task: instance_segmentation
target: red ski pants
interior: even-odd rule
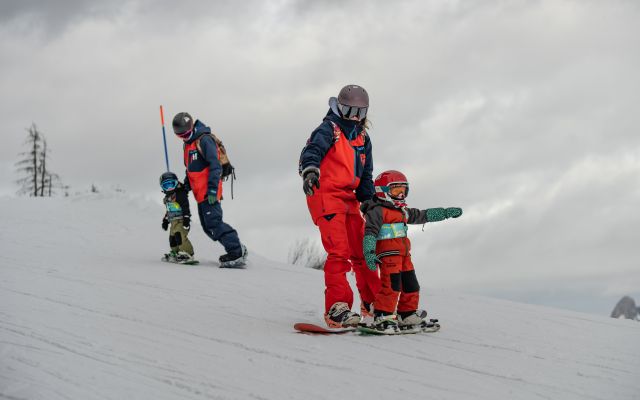
[[[380,267],[380,275],[382,283],[382,287],[375,298],[374,305],[374,310],[390,314],[396,311],[400,312],[413,311],[417,310],[419,303],[419,291],[420,289],[410,255],[406,256],[397,255],[382,257]]]
[[[380,289],[380,279],[376,271],[370,271],[365,264],[363,254],[364,220],[360,214],[337,213],[321,217],[316,221],[320,231],[323,245],[328,255],[324,266],[325,286],[325,314],[337,302],[345,302],[351,307],[353,303],[353,294],[346,275],[353,267],[356,279],[356,284],[362,301],[369,303],[373,302],[376,294]]]

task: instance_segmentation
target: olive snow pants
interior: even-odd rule
[[[193,256],[194,252],[192,245],[187,236],[189,231],[184,227],[182,219],[177,219],[170,222],[170,233],[169,240],[170,246],[172,251],[176,252],[181,251],[185,252]]]

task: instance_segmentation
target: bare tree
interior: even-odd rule
[[[45,186],[48,184],[45,182],[46,178],[50,178],[47,173],[46,164],[48,154],[47,153],[47,143],[43,136],[42,138],[42,149],[40,153],[40,163],[39,167],[41,179],[40,182],[40,196],[43,197],[44,195]],[[49,184],[50,187],[50,181]]]
[[[48,196],[50,197],[55,193],[53,189],[57,187],[65,191],[65,185],[63,185],[58,174],[52,173],[47,173],[45,183],[48,189]],[[55,186],[54,183],[58,183]],[[66,186],[67,189],[69,187],[67,186]]]
[[[288,259],[291,264],[297,265],[301,265],[319,270],[323,269],[326,258],[326,253],[314,244],[310,239],[306,238],[307,239],[299,239],[291,246]]]
[[[28,133],[27,140],[24,142],[30,147],[27,152],[20,153],[24,158],[16,163],[17,171],[25,174],[26,176],[16,181],[21,187],[18,193],[21,194],[25,194],[29,193],[33,196],[38,196],[40,187],[38,182],[39,164],[39,158],[42,146],[42,136],[33,122],[31,127],[27,129]]]
[[[20,186],[19,194],[29,194],[33,196],[52,196],[55,187],[54,183],[58,183],[62,186],[59,176],[48,169],[47,164],[50,152],[43,134],[39,131],[34,123],[27,129],[28,133],[27,139],[25,142],[29,147],[29,151],[20,153],[24,158],[16,163],[17,171],[26,175],[16,181]]]

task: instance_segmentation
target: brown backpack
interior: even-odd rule
[[[222,176],[223,180],[227,180],[231,176],[235,178],[234,168],[231,164],[227,154],[226,149],[224,145],[220,139],[212,133],[206,133],[201,136],[195,141],[198,152],[202,154],[200,143],[201,138],[206,135],[211,136],[214,140],[218,148],[219,152],[219,159],[222,169]]]
[[[233,182],[236,178],[235,173],[235,168],[231,164],[227,154],[225,146],[222,142],[215,134],[211,133],[205,133],[195,140],[196,146],[199,153],[202,154],[202,150],[200,145],[200,141],[202,137],[206,135],[211,136],[214,140],[216,144],[218,149],[219,159],[222,169],[221,179],[225,180],[231,179],[231,194],[233,200]]]

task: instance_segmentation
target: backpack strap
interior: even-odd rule
[[[197,150],[202,156],[203,154],[202,149],[200,143],[200,141],[204,135],[207,135],[212,136],[212,134],[206,133],[197,138],[195,142]],[[217,143],[214,138],[214,143],[215,141],[217,146]]]
[[[342,133],[341,129],[339,127],[335,122],[331,121],[330,122],[333,128],[333,137],[332,144],[334,144],[339,140]]]

